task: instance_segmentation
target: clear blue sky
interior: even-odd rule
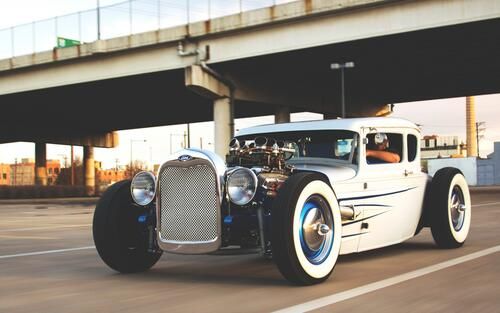
[[[131,142],[133,146],[133,158],[158,163],[170,152],[170,138],[172,138],[172,150],[179,149],[183,133],[186,128],[185,124],[175,126],[161,127],[123,131],[119,131],[121,144],[116,149],[96,149],[96,159],[103,161],[105,167],[113,167],[117,159],[120,164],[128,164],[130,157]],[[458,135],[460,139],[465,141],[465,98],[454,98],[419,102],[396,104],[394,116],[406,118],[416,123],[423,125],[423,134],[452,135]],[[33,21],[71,13],[81,10],[85,10],[95,8],[97,0],[0,0],[0,29]],[[494,141],[500,141],[500,94],[476,97],[477,120],[486,122],[485,138],[480,142],[481,155],[485,155],[492,150]],[[34,158],[34,144],[28,143],[0,144],[0,162],[7,163],[13,163],[15,158]],[[191,128],[192,133],[191,140],[192,146],[199,147],[201,137],[205,148],[213,149],[213,122],[193,124]],[[236,129],[264,123],[272,123],[274,117],[269,116],[258,118],[236,120]],[[69,146],[48,145],[48,159],[63,159],[63,155],[69,155]],[[318,114],[293,114],[291,120],[318,119],[322,116]],[[100,0],[101,5],[107,5],[123,1],[115,0]],[[77,148],[77,154],[81,154],[81,148]],[[139,142],[145,138],[148,142]],[[290,0],[279,0],[285,2]]]

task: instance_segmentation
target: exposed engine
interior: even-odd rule
[[[276,196],[278,190],[292,173],[293,167],[285,163],[295,154],[296,150],[293,146],[282,141],[278,141],[272,138],[268,138],[260,136],[252,140],[245,140],[242,142],[236,138],[232,139],[230,143],[230,151],[226,161],[229,167],[233,167],[238,166],[250,168],[254,171],[258,178],[258,185],[266,191],[266,195],[270,197]]]

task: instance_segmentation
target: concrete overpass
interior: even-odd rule
[[[323,113],[330,117],[338,116],[340,111],[340,90],[339,73],[330,70],[330,62],[355,61],[356,67],[346,72],[347,116],[373,115],[389,103],[500,92],[500,36],[500,2],[496,0],[415,0],[398,1],[378,0],[301,0],[290,3],[177,27],[90,43],[79,46],[38,53],[0,61],[0,104],[3,118],[0,127],[0,142],[27,141],[77,144],[85,142],[87,146],[114,146],[114,130],[214,120],[216,129],[216,152],[223,153],[232,134],[232,118],[276,113],[278,122],[289,120],[289,112],[308,111]],[[50,116],[60,119],[49,126],[44,121]]]

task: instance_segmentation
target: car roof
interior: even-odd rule
[[[348,130],[358,132],[364,127],[373,127],[410,128],[419,131],[419,129],[417,125],[405,119],[388,117],[369,117],[365,118],[356,118],[334,119],[324,120],[308,121],[274,124],[261,125],[242,129],[237,133],[237,136],[243,136],[255,134],[266,133],[286,132],[293,131],[320,130]]]

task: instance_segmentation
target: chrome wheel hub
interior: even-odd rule
[[[462,227],[464,223],[465,215],[467,208],[465,204],[463,193],[459,186],[455,186],[453,189],[451,194],[449,207],[450,209],[450,215],[453,227],[455,231],[459,231]]]
[[[319,264],[323,262],[329,254],[333,245],[333,218],[330,207],[323,198],[317,195],[312,195],[304,204],[301,213],[300,221],[301,225],[299,233],[302,250],[307,259],[314,264]]]

